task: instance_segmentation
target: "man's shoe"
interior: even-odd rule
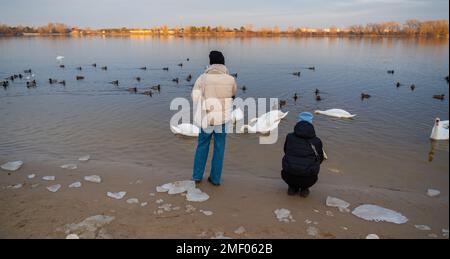
[[[298,189],[293,188],[289,187],[288,190],[288,192],[287,192],[289,196],[292,196],[297,194],[298,193]]]
[[[211,178],[212,177],[208,177],[208,182],[215,186],[220,186],[220,182],[218,185],[218,183],[214,183]]]
[[[306,189],[302,189],[300,192],[300,196],[304,198],[307,198],[309,196],[310,192],[310,191],[307,187]]]

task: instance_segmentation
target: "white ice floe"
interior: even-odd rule
[[[158,207],[158,209],[160,209],[166,212],[168,212],[172,210],[172,204],[164,204]]]
[[[415,225],[415,228],[422,231],[430,231],[431,229],[429,226],[425,225]]]
[[[213,212],[211,211],[200,210],[200,212],[207,216],[209,216],[213,215]]]
[[[62,56],[58,56],[57,55],[56,60],[61,61],[66,57]]]
[[[19,169],[23,164],[23,162],[21,161],[14,161],[12,162],[8,162],[2,165],[1,166],[2,169],[8,171],[15,171]]]
[[[440,195],[440,191],[435,189],[428,189],[427,191],[427,195],[430,197],[435,197]]]
[[[365,220],[378,222],[383,221],[398,224],[403,224],[407,222],[408,218],[397,212],[392,210],[381,207],[376,205],[366,204],[367,205],[362,205],[356,208],[351,213],[356,216]]]
[[[61,168],[65,169],[74,170],[78,168],[76,164],[64,164],[66,165],[62,165]]]
[[[77,159],[80,161],[85,162],[90,160],[90,155],[84,155],[86,156],[82,156]]]
[[[313,226],[309,226],[306,231],[307,231],[307,234],[311,236],[317,237],[319,233],[319,229],[318,228]]]
[[[159,199],[155,202],[158,204],[160,204],[164,202],[164,200],[163,199]]]
[[[380,239],[380,237],[378,235],[374,234],[370,234],[368,235],[367,235],[365,239]]]
[[[55,176],[45,176],[41,178],[44,180],[47,181],[54,181],[56,179]]]
[[[281,208],[283,209],[278,209],[274,211],[275,215],[279,222],[284,222],[288,223],[290,222],[294,222],[294,220],[292,216],[290,211],[287,209]]]
[[[143,202],[139,205],[142,207],[144,207],[148,205],[148,202]]]
[[[214,237],[211,237],[211,239],[233,239],[224,235],[226,233],[222,232],[216,232]]]
[[[184,181],[177,181],[172,183],[168,183],[161,186],[157,186],[155,191],[162,193],[162,192],[166,192],[170,195],[182,194],[187,192],[186,197],[187,200],[193,202],[203,202],[209,199],[209,195],[203,192],[195,186],[195,181],[186,180]]]
[[[246,229],[242,226],[241,226],[235,230],[234,233],[240,235],[244,234],[246,231]]]
[[[341,199],[329,196],[328,196],[326,201],[326,205],[330,207],[334,207],[338,208],[340,212],[349,212],[348,206],[349,207],[350,205],[351,204]]]
[[[70,183],[69,188],[79,188],[83,185],[82,184],[81,182],[75,182],[71,184]]]
[[[94,183],[101,183],[101,177],[97,175],[93,175],[89,176],[85,176],[84,179],[86,181]]]
[[[111,238],[106,232],[106,231],[103,227],[112,222],[115,218],[113,216],[98,215],[89,217],[79,223],[75,223],[69,224],[65,226],[65,234],[71,234],[79,236],[79,238],[84,239],[104,239]]]
[[[120,191],[122,192],[107,192],[107,196],[111,198],[120,200],[121,199],[128,193],[124,191]]]
[[[75,239],[80,239],[78,235],[76,234],[70,234],[66,236],[66,239],[77,240]]]
[[[28,179],[32,179],[35,178],[36,175],[35,174],[31,174],[27,176]]]
[[[47,190],[54,193],[58,191],[61,187],[61,186],[60,184],[56,184],[56,185],[49,186],[48,185]]]
[[[7,189],[13,189],[14,190],[15,189],[19,189],[23,187],[23,184],[20,183],[20,184],[11,185],[7,186]]]
[[[131,198],[126,201],[128,204],[138,204],[139,202],[140,201],[136,198]]]

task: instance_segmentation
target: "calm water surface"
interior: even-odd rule
[[[278,178],[281,161],[284,136],[292,130],[298,112],[320,109],[341,108],[358,115],[355,120],[337,120],[320,116],[314,120],[318,134],[323,140],[330,159],[327,166],[353,172],[355,178],[377,174],[389,179],[428,172],[448,174],[449,156],[448,142],[431,143],[429,138],[434,118],[448,119],[448,99],[440,101],[431,98],[436,94],[449,95],[448,84],[444,79],[449,69],[449,40],[304,38],[245,39],[233,38],[218,39],[160,38],[143,37],[139,38],[0,38],[0,78],[32,68],[39,87],[28,90],[24,80],[17,80],[7,89],[0,89],[0,160],[19,159],[39,161],[72,160],[83,154],[89,154],[96,160],[127,162],[166,167],[173,171],[189,171],[192,167],[195,140],[173,135],[169,129],[169,119],[176,112],[168,110],[171,100],[176,97],[190,98],[191,85],[208,62],[208,51],[215,49],[223,50],[230,71],[239,74],[238,85],[247,85],[247,92],[238,91],[240,97],[275,97],[288,100],[288,104],[283,109],[291,113],[280,125],[280,139],[275,145],[258,145],[257,135],[233,135],[229,138],[224,169],[235,174],[245,174],[256,177]],[[128,87],[137,87],[142,91],[156,84],[161,84],[162,92],[151,97],[128,93]],[[67,81],[66,86],[48,84],[48,77]],[[189,73],[195,77],[191,84],[182,79],[180,84],[173,83],[171,78],[185,79]],[[65,69],[61,69],[55,58],[58,54],[65,56]],[[321,89],[323,101],[317,102],[314,97],[315,88]],[[372,99],[360,101],[361,91],[372,95]],[[427,156],[431,148],[435,150],[434,160],[430,163]],[[296,91],[301,98],[295,103],[291,97]],[[107,82],[119,80],[121,85],[117,88]],[[75,75],[85,76],[85,81],[75,81]],[[303,71],[300,78],[290,75],[296,71]],[[309,66],[316,66],[316,71],[301,69]],[[388,69],[395,69],[395,75],[386,74]],[[397,81],[404,83],[399,89],[394,86]],[[167,66],[171,68],[169,73],[160,69]],[[105,65],[109,66],[106,72],[99,68]],[[417,86],[415,91],[410,90],[411,83]],[[181,62],[185,63],[182,69],[176,65]],[[138,76],[142,78],[141,83],[134,80]],[[97,69],[92,67],[91,63],[98,63]],[[139,70],[144,66],[149,67],[147,71]],[[83,66],[82,72],[75,69],[79,66]]]

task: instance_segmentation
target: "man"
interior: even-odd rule
[[[314,127],[312,123],[313,119],[313,115],[308,112],[303,112],[299,114],[299,121],[296,125],[293,133],[287,135],[284,147],[285,156],[283,157],[282,164],[282,178],[288,185],[288,195],[296,195],[300,190],[300,195],[306,198],[310,193],[309,188],[317,182],[320,169],[320,166],[324,159],[323,145],[321,141],[316,135]]]
[[[198,183],[202,181],[208,157],[209,148],[212,137],[214,137],[214,152],[211,165],[211,171],[208,181],[216,186],[220,185],[224,156],[226,140],[226,124],[231,121],[231,114],[233,106],[233,97],[235,96],[237,89],[235,78],[229,75],[228,70],[225,65],[225,59],[222,53],[218,51],[212,51],[209,56],[210,61],[210,65],[201,76],[197,79],[192,92],[195,113],[194,116],[194,121],[201,129],[198,140],[194,163],[193,174],[192,179]]]

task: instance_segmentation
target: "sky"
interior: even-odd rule
[[[60,22],[73,26],[97,28],[128,27],[141,27],[146,28],[161,25],[167,25],[171,27],[181,27],[189,25],[199,26],[203,25],[237,27],[248,24],[252,24],[254,28],[278,26],[283,29],[290,26],[297,27],[312,27],[321,28],[333,26],[344,27],[357,24],[365,24],[373,22],[394,21],[402,22],[412,18],[421,20],[440,19],[449,19],[449,0],[222,0],[218,1],[214,0],[0,0],[0,24],[37,26],[52,22]]]

